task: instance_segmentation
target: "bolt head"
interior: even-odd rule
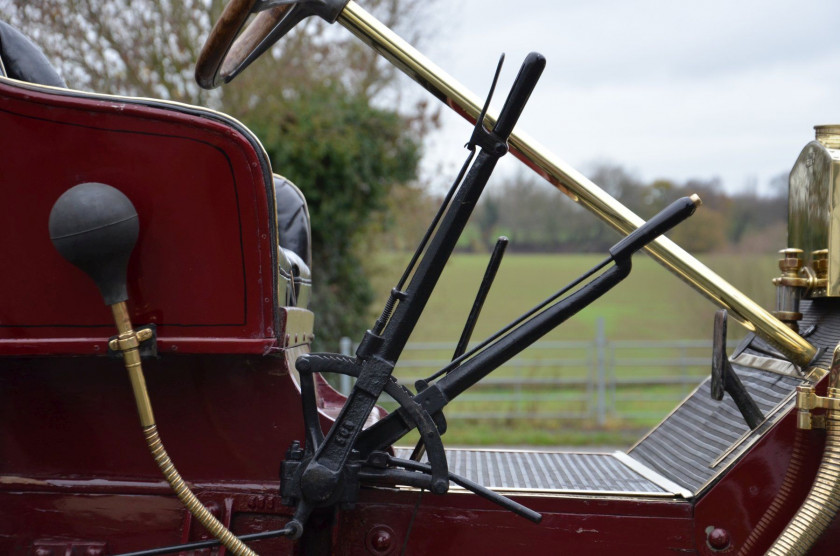
[[[724,529],[715,527],[708,534],[708,545],[714,550],[723,550],[729,547],[731,543],[730,533]]]
[[[385,525],[375,525],[368,533],[366,537],[366,545],[368,552],[376,556],[384,556],[392,553],[396,547],[396,536],[393,530],[389,527]]]

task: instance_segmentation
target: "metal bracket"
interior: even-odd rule
[[[285,5],[299,8],[303,11],[295,23],[306,17],[313,15],[317,15],[329,23],[334,23],[347,3],[347,0],[258,0],[252,8],[252,12],[256,13],[276,7]]]
[[[814,386],[798,386],[796,394],[797,420],[797,427],[804,430],[823,429],[826,427],[826,418],[824,414],[813,414],[811,410],[818,409],[826,409],[832,411],[836,411],[840,410],[840,398],[834,397],[825,397],[816,395]]]
[[[141,358],[154,358],[158,357],[157,346],[156,324],[148,324],[143,327],[130,332],[111,337],[108,342],[108,356],[121,358],[124,351],[135,348],[139,349]]]
[[[726,355],[727,312],[724,308],[715,313],[712,366],[711,391],[711,398],[720,402],[723,398],[724,392],[729,393],[750,429],[755,430],[764,419],[764,415],[749,393],[732,367],[730,362]]]

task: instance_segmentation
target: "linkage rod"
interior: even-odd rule
[[[631,271],[631,256],[647,243],[670,229],[693,214],[701,199],[695,195],[675,201],[610,249],[610,258],[615,264],[576,291],[554,303],[521,324],[502,335],[492,344],[479,350],[473,350],[474,356],[466,360],[437,382],[417,394],[415,398],[430,415],[438,412],[453,399],[576,313],[596,300],[626,277]],[[356,447],[362,455],[390,446],[410,430],[401,414],[401,409],[367,428],[359,437]],[[584,276],[591,276],[593,271],[589,271]],[[559,293],[548,299],[559,297]],[[568,290],[569,286],[560,291]]]

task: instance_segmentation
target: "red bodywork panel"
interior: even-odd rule
[[[274,213],[271,175],[264,155],[244,132],[208,112],[144,105],[117,98],[51,94],[2,82],[0,88],[0,150],[3,154],[2,179],[4,202],[0,209],[5,238],[0,244],[0,258],[5,264],[0,283],[0,355],[105,353],[104,337],[112,335],[112,319],[91,279],[62,259],[51,244],[46,226],[53,203],[64,191],[81,182],[101,182],[115,187],[132,199],[140,219],[140,235],[129,265],[129,292],[133,323],[157,323],[160,351],[264,353],[275,343],[272,219]]]
[[[98,181],[117,187],[133,201],[140,216],[141,236],[129,266],[129,304],[135,324],[156,323],[161,357],[143,363],[162,439],[180,471],[204,503],[238,534],[282,528],[292,512],[279,501],[278,468],[291,441],[304,438],[299,391],[290,372],[295,357],[309,347],[286,347],[276,338],[297,337],[294,311],[275,307],[273,199],[270,170],[261,149],[244,129],[224,117],[197,109],[24,86],[0,79],[0,187],[3,193],[0,289],[0,498],[0,554],[98,554],[147,549],[206,537],[165,484],[144,444],[130,388],[120,362],[104,356],[107,337],[114,334],[109,314],[92,282],[53,251],[46,226],[51,205],[65,190],[81,182]],[[765,434],[734,467],[695,500],[523,493],[513,498],[545,515],[537,526],[471,494],[430,495],[408,490],[363,489],[356,507],[314,519],[302,544],[280,539],[255,542],[252,547],[263,555],[296,552],[353,554],[438,554],[714,554],[705,539],[709,527],[725,528],[733,542],[727,553],[735,553],[756,530],[786,480],[793,491],[762,534],[751,540],[753,554],[762,553],[798,507],[812,481],[825,439],[819,431],[796,433],[792,412]],[[826,554],[840,539],[837,519],[814,551]],[[785,479],[797,433],[799,475]],[[327,396],[322,401],[334,405],[341,400]]]

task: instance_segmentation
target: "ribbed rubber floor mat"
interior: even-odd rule
[[[706,379],[692,395],[633,449],[628,454],[672,481],[696,493],[715,476],[741,455],[742,450],[734,450],[716,465],[712,467],[749,429],[734,402],[728,394],[720,402],[710,399],[710,380]],[[815,364],[827,369],[831,363],[832,352],[840,337],[840,299],[822,299],[802,302],[803,319],[800,323],[800,330],[807,335],[807,340],[822,350]],[[746,388],[766,417],[805,380],[790,376],[785,376],[732,364]],[[766,358],[773,358],[775,349],[758,338],[748,338],[748,343],[743,352]]]
[[[498,490],[606,493],[658,496],[672,496],[677,494],[662,484],[663,480],[648,470],[647,474],[653,475],[653,481],[627,464],[628,457],[623,454],[597,453],[580,453],[458,449],[446,451],[450,471],[490,488]],[[411,454],[409,449],[397,449],[397,457],[406,458]]]

